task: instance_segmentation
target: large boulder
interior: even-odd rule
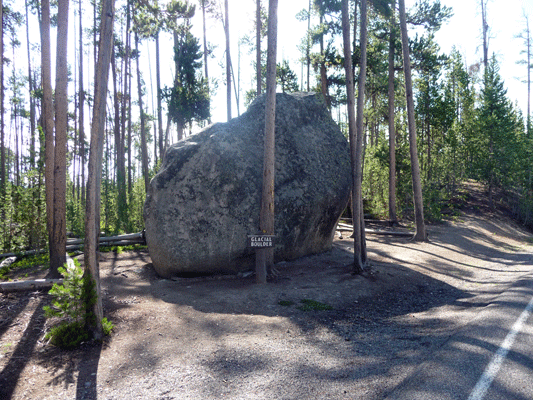
[[[171,146],[166,153],[161,169],[151,182],[144,209],[147,245],[156,271],[163,277],[191,273],[235,272],[250,269],[254,262],[254,251],[248,247],[248,235],[258,233],[262,179],[265,97],[260,97],[249,108],[245,114],[226,123],[217,123]],[[276,120],[275,223],[275,261],[281,261],[325,251],[331,248],[336,223],[348,201],[351,184],[351,175],[348,143],[331,117],[324,103],[315,94],[277,94]]]

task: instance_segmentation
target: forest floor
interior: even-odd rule
[[[253,276],[229,276],[163,279],[155,274],[147,251],[102,254],[101,271],[105,314],[116,327],[102,344],[85,344],[75,351],[64,351],[47,344],[43,337],[49,328],[41,308],[50,302],[49,295],[39,292],[0,294],[0,399],[346,399],[381,399],[411,373],[455,332],[474,318],[477,313],[516,280],[533,269],[533,236],[509,218],[504,209],[492,211],[487,207],[482,189],[473,183],[463,188],[463,199],[457,202],[461,214],[451,220],[428,226],[429,242],[417,243],[401,237],[367,235],[370,269],[362,276],[352,275],[349,264],[353,261],[353,240],[336,238],[332,251],[277,265],[279,276],[267,285],[255,285]],[[26,278],[32,278],[44,272],[35,271]]]

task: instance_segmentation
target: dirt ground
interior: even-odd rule
[[[266,285],[256,285],[252,275],[162,279],[156,276],[147,251],[103,254],[101,264],[105,314],[116,326],[103,344],[85,344],[76,351],[63,351],[47,344],[43,337],[49,328],[41,308],[50,301],[48,294],[40,292],[0,294],[0,399],[367,399],[381,399],[456,332],[514,281],[533,269],[533,236],[507,217],[504,211],[491,212],[486,205],[480,188],[471,184],[459,218],[428,226],[429,242],[415,244],[407,238],[377,235],[367,235],[370,270],[363,276],[352,275],[349,265],[353,258],[353,241],[348,237],[336,238],[332,251],[277,265],[279,276]],[[325,310],[306,310],[301,300],[311,300],[327,306]],[[34,271],[28,278],[43,272]]]

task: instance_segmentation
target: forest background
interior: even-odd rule
[[[256,18],[256,0],[230,1],[209,0],[160,2],[116,0],[115,39],[108,94],[102,182],[100,230],[108,234],[143,230],[142,210],[148,181],[157,171],[167,146],[197,131],[211,122],[238,116],[265,86],[267,4],[261,3],[260,19]],[[466,178],[485,182],[491,199],[496,189],[522,223],[533,226],[533,168],[531,116],[529,101],[533,46],[530,25],[531,4],[515,8],[512,22],[499,11],[502,1],[473,0],[455,10],[435,1],[407,2],[411,58],[413,66],[417,130],[426,220],[438,220],[451,209],[458,184]],[[3,66],[1,98],[0,253],[46,247],[47,241],[45,191],[45,139],[41,125],[42,117],[40,4],[34,0],[18,1],[3,0]],[[364,119],[365,130],[363,192],[366,213],[383,219],[413,219],[413,206],[401,44],[394,1],[370,1],[368,21],[369,36]],[[278,91],[315,91],[323,94],[339,127],[348,134],[339,0],[305,0],[280,3],[278,66]],[[66,224],[70,236],[83,236],[90,124],[92,113],[100,6],[98,1],[70,1],[68,43],[68,100]],[[353,61],[357,77],[359,57],[358,2],[350,1],[351,23],[355,33]],[[388,109],[389,53],[392,57],[394,76],[394,113]],[[389,175],[390,155],[389,119],[394,119],[395,171]],[[390,216],[389,181],[395,182],[396,216]],[[503,27],[509,38],[499,48]],[[261,74],[256,73],[258,46]],[[57,11],[52,2],[52,24]],[[459,11],[462,22],[454,22]],[[501,66],[506,65],[504,83]],[[52,71],[56,70],[52,56]]]

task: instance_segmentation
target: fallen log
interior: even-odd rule
[[[28,280],[9,282],[0,282],[0,292],[5,293],[20,291],[34,290],[51,289],[54,283],[63,284],[63,279],[38,279],[34,280]]]
[[[353,226],[351,225],[346,224],[342,223],[338,223],[337,226],[337,230],[339,230],[339,228],[344,228],[341,230],[353,230]]]
[[[54,284],[62,284],[64,279],[60,278],[61,279],[47,279],[25,280],[10,282],[0,282],[0,292],[6,293],[20,291],[34,290],[51,289]],[[76,267],[73,260],[67,253],[66,257],[67,271]]]
[[[410,237],[414,236],[414,232],[398,231],[379,230],[371,229],[365,229],[365,233],[377,235],[386,235],[402,237]],[[337,226],[337,230],[340,231],[353,231],[353,226],[351,225],[346,224],[342,223],[338,223]]]
[[[373,230],[375,229],[365,229],[365,233],[377,235],[386,235],[402,237],[413,237],[415,232],[397,231],[375,230]]]
[[[110,237],[99,237],[99,243],[102,246],[125,246],[135,244],[145,244],[144,232],[140,232],[138,233],[128,234]],[[14,257],[34,255],[46,253],[48,249],[40,249],[38,250],[33,250],[0,254],[0,259],[8,257]],[[66,249],[68,251],[78,250],[83,248],[84,244],[84,239],[68,239]]]
[[[107,243],[111,242],[115,242],[132,240],[139,240],[144,241],[144,235],[143,231],[138,233],[129,234],[107,237],[99,237],[99,243],[105,242]],[[67,239],[67,245],[73,245],[84,244],[84,239]]]

